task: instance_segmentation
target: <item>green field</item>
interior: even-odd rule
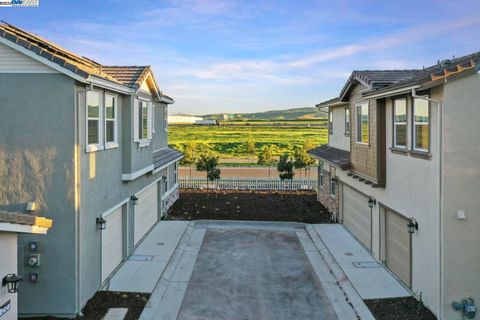
[[[169,145],[179,150],[183,150],[183,145],[189,141],[194,141],[200,144],[208,144],[214,151],[218,153],[221,159],[231,159],[231,163],[242,162],[237,160],[246,159],[252,159],[254,162],[257,154],[263,146],[270,145],[275,146],[275,155],[280,155],[286,152],[291,152],[295,145],[302,145],[307,139],[315,145],[319,145],[327,143],[327,136],[328,132],[326,126],[297,126],[293,123],[288,126],[280,126],[270,125],[262,126],[258,125],[212,126],[188,125],[169,125]],[[247,140],[252,138],[255,143],[255,153],[251,154],[247,153]]]

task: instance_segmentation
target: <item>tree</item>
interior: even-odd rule
[[[276,161],[273,154],[273,149],[271,145],[268,145],[263,147],[258,155],[258,159],[257,163],[262,166],[268,166],[268,176],[270,177],[270,167],[276,163]]]
[[[277,164],[277,169],[281,180],[290,180],[290,184],[292,182],[294,175],[293,169],[294,167],[293,162],[289,154],[285,153],[286,154],[281,155],[279,160]]]
[[[297,169],[304,169],[305,171],[305,177],[307,174],[307,170],[309,170],[311,165],[315,163],[314,159],[308,154],[308,150],[310,150],[311,149],[305,147],[305,143],[303,147],[297,146],[294,147],[294,167]]]
[[[246,141],[246,145],[247,153],[250,154],[254,154],[255,150],[255,142],[252,138],[248,138]]]
[[[315,160],[312,158],[308,152],[309,151],[313,149],[317,146],[314,140],[312,139],[307,139],[304,141],[303,148],[305,150],[307,157],[305,158],[306,162],[306,167],[308,170],[308,177],[310,177],[310,170],[312,165],[315,164]]]
[[[213,182],[220,179],[220,175],[221,171],[217,168],[218,164],[218,157],[215,156],[211,154],[202,154],[199,158],[196,163],[196,169],[197,171],[206,172],[207,182],[207,190],[209,187],[209,181]]]
[[[182,165],[189,166],[190,170],[190,178],[192,178],[192,168],[193,166],[196,162],[198,158],[197,147],[197,143],[193,141],[190,141],[185,144],[184,143],[183,149],[184,157],[180,160],[180,164]]]

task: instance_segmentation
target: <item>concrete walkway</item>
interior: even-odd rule
[[[317,224],[312,226],[332,255],[359,294],[364,299],[374,299],[400,297],[405,297],[411,295],[405,288],[382,264],[378,263],[364,247],[340,224]]]
[[[112,278],[109,285],[105,289],[111,291],[138,292],[151,293],[186,230],[189,223],[188,221],[161,221],[155,226],[136,249],[132,255],[120,268]]]

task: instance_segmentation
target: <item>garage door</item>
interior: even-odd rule
[[[371,211],[368,205],[368,198],[350,187],[344,185],[343,190],[343,223],[345,226],[362,244],[371,249]]]
[[[401,279],[406,285],[410,286],[411,282],[411,237],[407,229],[408,220],[404,217],[390,210],[386,209],[385,226],[385,244],[386,242],[385,252],[386,266]]]
[[[106,220],[106,229],[102,230],[102,282],[106,279],[121,262],[123,254],[122,223],[122,208],[121,206],[103,218]]]
[[[157,183],[155,183],[139,194],[137,195],[138,199],[138,204],[135,206],[134,237],[135,244],[137,244],[156,222],[158,217],[158,202]]]

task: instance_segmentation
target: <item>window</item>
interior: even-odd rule
[[[330,165],[329,180],[329,184],[330,194],[332,197],[336,197],[337,189],[336,171],[335,167],[331,166]]]
[[[147,101],[141,100],[135,100],[134,117],[134,129],[135,137],[134,141],[139,143],[140,147],[148,146],[152,137],[153,121],[153,110],[152,103]]]
[[[394,100],[393,113],[394,111],[393,122],[393,143],[394,147],[398,148],[402,148],[406,149],[407,145],[407,103],[405,98],[399,99]]]
[[[350,124],[349,107],[345,108],[345,135],[348,136],[350,135]]]
[[[106,94],[105,97],[105,148],[112,148],[118,146],[117,139],[117,105],[116,103],[117,99],[115,96]]]
[[[166,105],[164,108],[164,131],[167,132],[168,132],[168,108]]]
[[[87,107],[87,124],[86,128],[87,146],[87,151],[93,151],[98,149],[102,146],[101,141],[101,126],[100,93],[95,91],[88,91],[86,95]]]
[[[323,185],[324,171],[324,163],[323,161],[319,161],[319,166],[318,170],[319,178],[319,185],[321,189],[323,189]]]
[[[329,116],[328,114],[329,119],[328,126],[329,134],[333,134],[333,112],[331,108],[329,108]]]
[[[147,102],[141,101],[139,101],[139,112],[138,110],[139,119],[138,121],[139,125],[138,130],[139,128],[138,136],[140,140],[144,140],[148,138],[148,106]]]
[[[364,103],[356,107],[357,115],[357,142],[361,143],[368,144],[369,140],[369,112],[368,103]]]
[[[429,130],[430,125],[429,112],[429,101],[424,99],[419,98],[415,98],[413,105],[413,148],[415,151],[428,152],[429,150]]]
[[[174,167],[174,182],[175,184],[178,183],[178,162],[175,162]]]

